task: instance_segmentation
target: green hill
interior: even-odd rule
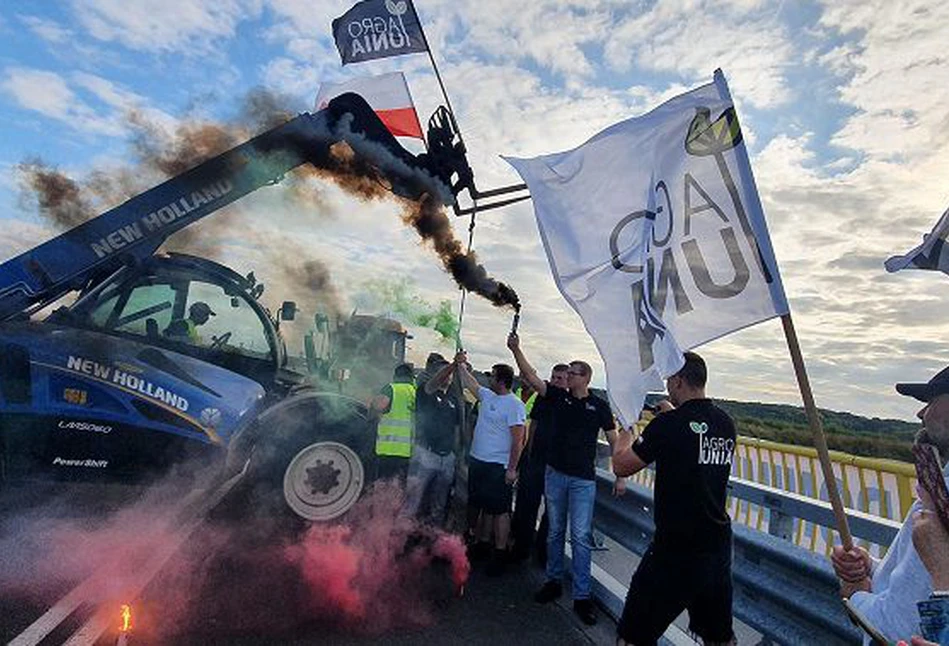
[[[819,409],[829,448],[856,455],[912,461],[911,444],[921,425],[898,420],[862,417],[851,413]],[[735,419],[740,434],[783,443],[807,446],[813,446],[812,435],[808,426],[804,408],[796,406],[725,400],[715,401]]]

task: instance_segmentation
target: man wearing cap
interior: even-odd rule
[[[196,301],[189,307],[189,317],[182,319],[177,319],[171,322],[164,332],[166,337],[184,340],[194,345],[201,345],[201,338],[197,331],[197,327],[203,325],[208,322],[209,318],[216,315],[207,303],[200,301]]]
[[[920,632],[916,603],[932,596],[949,596],[948,590],[933,590],[933,583],[914,547],[912,540],[914,517],[921,504],[915,501],[896,537],[882,560],[876,562],[865,549],[855,546],[849,551],[835,545],[832,554],[832,563],[840,582],[842,596],[849,599],[858,610],[890,640],[895,641]],[[900,383],[895,386],[900,394],[914,397],[926,404],[916,415],[923,421],[923,429],[917,434],[916,442],[929,444],[937,448],[944,467],[943,473],[949,483],[949,468],[945,467],[949,449],[949,368],[945,368],[926,383]]]
[[[443,524],[450,490],[455,476],[455,446],[457,434],[458,410],[455,399],[448,391],[454,372],[454,365],[446,360],[441,354],[431,353],[427,359],[424,380],[417,386],[415,404],[415,422],[416,442],[409,466],[405,512],[438,525]]]

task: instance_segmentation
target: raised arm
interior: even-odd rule
[[[445,386],[450,379],[453,373],[454,367],[453,363],[446,363],[425,383],[425,392],[428,394],[432,394],[441,387]]]
[[[460,351],[455,355],[454,365],[463,387],[473,394],[476,398],[480,399],[479,390],[481,386],[467,368],[467,360],[466,353]]]
[[[519,336],[515,333],[511,333],[508,338],[507,344],[509,349],[511,350],[520,372],[521,378],[530,384],[538,394],[539,398],[546,396],[547,386],[545,381],[538,376],[535,370],[528,361],[522,351],[519,344]]]
[[[647,463],[642,460],[632,448],[633,438],[631,430],[627,429],[621,429],[617,432],[613,431],[615,439],[611,442],[612,446],[612,468],[615,475],[619,477],[623,477],[632,475],[647,467]]]

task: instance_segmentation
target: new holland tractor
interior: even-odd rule
[[[452,167],[437,163],[437,150],[417,158],[398,145],[362,98],[349,94],[336,99],[323,111],[302,114],[0,265],[0,473],[3,479],[140,480],[197,462],[227,478],[242,471],[257,490],[269,491],[288,515],[311,521],[331,520],[349,510],[362,493],[375,441],[366,408],[360,401],[314,385],[290,368],[278,325],[295,317],[295,304],[289,301],[273,314],[258,302],[263,286],[209,259],[157,251],[168,236],[259,188],[278,182],[284,174],[304,163],[327,168],[331,146],[343,140],[401,196],[417,200],[422,194],[435,195],[445,204],[453,202]],[[71,294],[75,300],[41,320],[40,316]]]

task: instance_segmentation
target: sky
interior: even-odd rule
[[[949,362],[944,342],[948,276],[937,272],[885,273],[882,262],[917,245],[949,204],[949,4],[927,0],[850,1],[689,0],[650,2],[599,0],[509,2],[498,0],[416,0],[418,12],[460,124],[480,190],[520,181],[499,155],[531,156],[571,149],[612,123],[644,113],[672,96],[709,82],[716,67],[725,71],[737,110],[818,407],[870,416],[912,419],[919,406],[892,389],[897,381],[925,381]],[[134,144],[144,120],[157,132],[172,132],[183,122],[234,120],[249,92],[264,88],[292,111],[310,111],[320,83],[403,70],[423,122],[443,100],[426,54],[341,66],[329,24],[353,4],[332,0],[65,0],[56,3],[7,0],[0,11],[0,262],[56,234],[24,187],[20,164],[39,158],[80,182],[134,166]],[[326,265],[345,307],[373,313],[372,281],[408,281],[420,299],[458,303],[459,292],[436,258],[400,220],[394,203],[363,204],[326,185],[312,187],[316,208],[302,209],[266,188],[195,228],[214,241],[216,259],[267,282],[276,258],[314,258]],[[521,344],[541,373],[558,361],[582,358],[594,364],[594,383],[602,384],[603,368],[579,318],[556,291],[529,202],[478,215],[473,245],[489,272],[516,288],[524,304]],[[710,396],[799,405],[801,401],[780,322],[774,319],[700,347],[710,368]],[[474,297],[467,299],[462,337],[476,367],[511,358],[504,345],[511,315]],[[452,348],[428,330],[413,330],[409,357],[420,360],[432,349],[451,354]],[[294,299],[274,276],[264,299]],[[467,241],[468,219],[454,220],[457,236]],[[253,230],[253,245],[240,237]]]

